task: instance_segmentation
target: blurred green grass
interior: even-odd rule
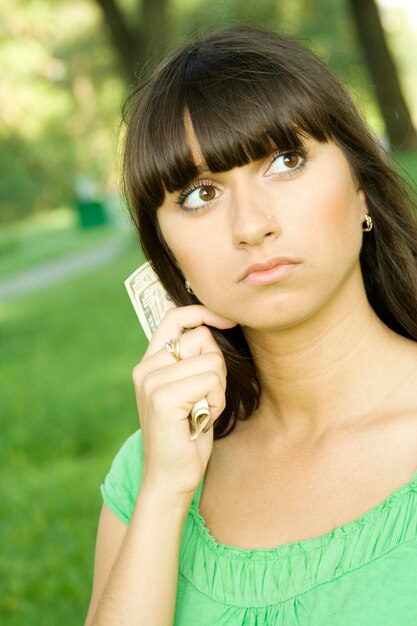
[[[142,356],[146,343],[122,281],[144,260],[133,240],[131,246],[114,262],[85,276],[73,278],[58,286],[2,305],[0,324],[0,342],[1,346],[0,379],[2,383],[0,406],[2,441],[0,488],[2,499],[0,574],[2,592],[0,598],[0,623],[14,626],[32,624],[82,624],[85,616],[91,587],[95,531],[101,502],[99,487],[115,453],[124,440],[138,425],[131,375],[132,367]]]
[[[32,623],[41,626],[70,626],[83,623],[91,590],[95,536],[101,501],[99,487],[117,450],[126,438],[138,425],[131,374],[134,364],[140,360],[147,344],[122,282],[144,260],[133,237],[127,248],[114,262],[86,275],[70,279],[58,286],[0,305],[1,384],[0,415],[2,438],[0,484],[3,512],[0,522],[2,545],[0,556],[0,624],[7,626],[25,626]],[[60,229],[49,228],[28,229],[25,241],[3,265],[3,275],[94,245],[102,237],[112,236],[111,230],[99,229],[83,234],[72,226]],[[397,159],[408,172],[411,180],[417,181],[417,154]]]
[[[98,228],[82,229],[78,227],[78,219],[74,210],[63,208],[49,214],[37,215],[33,216],[14,224],[0,228],[0,279],[49,261],[55,260],[64,256],[90,248],[94,244],[99,244],[113,237],[116,232],[120,232],[120,227],[111,222]]]

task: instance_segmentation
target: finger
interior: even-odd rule
[[[201,374],[196,374],[159,387],[152,393],[152,406],[154,414],[160,416],[163,421],[172,420],[176,415],[187,420],[194,404],[205,397],[208,403],[211,419],[216,419],[224,409],[225,405],[225,394],[217,374],[213,372],[206,372]]]
[[[191,357],[201,354],[216,353],[222,361],[224,369],[226,368],[222,351],[214,338],[210,329],[206,326],[200,326],[181,335],[179,339],[179,353],[182,360],[186,360]],[[142,362],[146,370],[151,369],[157,369],[166,366],[175,361],[175,357],[169,353],[164,344],[159,350],[153,353],[146,353]]]
[[[143,374],[142,380],[138,386],[148,395],[153,393],[155,389],[164,385],[170,383],[198,374],[213,372],[217,373],[224,392],[226,391],[226,369],[224,359],[216,352],[212,352],[205,354],[200,354],[183,360],[177,363],[175,362],[154,369],[154,360],[159,357],[159,353],[152,358],[152,367],[147,374]]]
[[[209,359],[203,369],[206,370],[218,368],[225,378],[227,374],[226,365],[223,354],[220,348],[212,335],[211,331],[205,325],[189,331],[180,337],[180,342],[179,349],[181,356],[181,360],[177,362],[172,354],[169,354],[165,346],[154,354],[145,356],[134,368],[132,374],[134,384],[137,392],[147,394],[148,390],[144,388],[144,380],[152,380],[154,374],[160,370],[173,366],[173,368],[165,371],[172,372],[171,377],[175,379],[181,378],[186,374],[190,374],[191,365],[186,367],[181,375],[181,369],[178,369],[182,364],[196,356],[200,355]],[[163,375],[161,375],[161,384],[163,384]]]
[[[221,329],[233,328],[237,323],[214,313],[202,305],[190,305],[185,307],[173,308],[168,310],[153,336],[145,356],[153,354],[164,346],[165,343],[173,338],[183,334],[186,329],[193,329],[205,325]]]

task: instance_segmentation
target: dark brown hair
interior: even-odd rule
[[[206,164],[212,172],[226,171],[264,157],[276,146],[283,151],[302,148],[302,137],[310,136],[321,142],[332,140],[343,150],[356,181],[364,191],[375,228],[364,237],[360,258],[367,296],[372,307],[383,322],[399,334],[417,340],[417,230],[410,199],[399,176],[386,162],[381,149],[368,129],[345,89],[327,66],[299,43],[273,33],[237,26],[184,45],[166,59],[144,85],[138,87],[125,104],[124,113],[127,129],[124,157],[124,183],[126,196],[133,220],[138,230],[143,251],[176,304],[182,306],[198,302],[184,287],[184,279],[158,228],[157,209],[163,202],[165,193],[182,189],[198,175],[186,138],[183,115],[188,112]],[[214,437],[219,438],[230,433],[238,419],[247,419],[259,403],[260,387],[255,365],[240,327],[225,331],[211,329],[224,354],[228,375],[225,410],[215,424]]]

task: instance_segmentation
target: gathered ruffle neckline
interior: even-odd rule
[[[411,481],[397,488],[382,502],[359,517],[316,538],[297,541],[272,548],[260,548],[246,549],[217,542],[208,529],[198,507],[204,480],[204,476],[196,492],[187,517],[182,534],[180,568],[181,573],[196,589],[217,601],[230,605],[246,607],[262,607],[283,602],[316,586],[330,581],[367,564],[400,545],[417,538],[417,470]]]

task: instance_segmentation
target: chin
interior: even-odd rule
[[[298,326],[307,320],[309,316],[305,314],[292,315],[288,312],[284,312],[272,314],[269,311],[268,314],[261,317],[258,315],[252,318],[245,317],[245,319],[238,320],[238,324],[244,329],[246,328],[251,330],[265,332],[284,331]]]
[[[268,298],[268,302],[260,298],[258,302],[252,303],[250,309],[247,305],[241,304],[240,312],[244,311],[244,314],[236,315],[236,308],[234,317],[230,317],[231,313],[225,316],[231,319],[236,319],[241,326],[264,331],[281,330],[285,330],[298,325],[310,317],[314,313],[315,305],[311,302],[306,302],[306,297],[298,298],[293,294],[285,294],[285,297],[273,298]]]

